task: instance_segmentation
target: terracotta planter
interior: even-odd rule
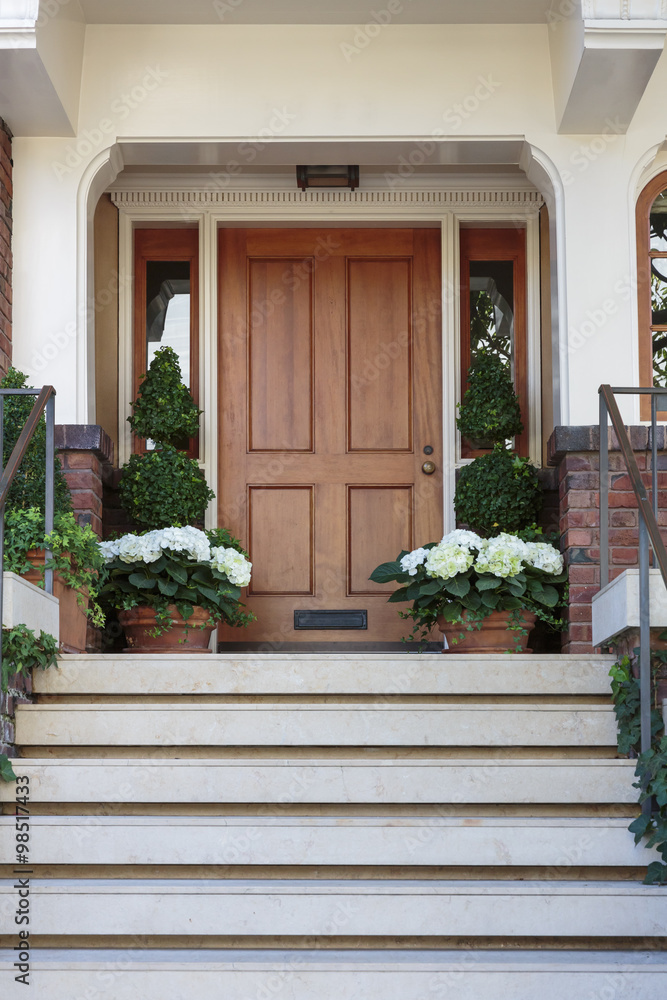
[[[59,612],[60,648],[61,652],[73,654],[85,652],[88,623],[86,612],[89,603],[87,594],[75,590],[65,584],[59,574],[54,574],[53,596],[59,600]],[[43,579],[41,569],[44,564],[45,554],[43,550],[36,549],[27,551],[27,559],[36,567],[21,576],[29,582],[40,586]],[[80,605],[78,598],[80,592],[84,604]]]
[[[527,646],[530,631],[534,626],[537,617],[532,612],[524,611],[519,612],[526,632],[525,636],[509,629],[513,613],[509,611],[495,611],[483,620],[479,629],[475,627],[471,630],[467,630],[464,624],[454,624],[446,621],[440,616],[437,620],[438,628],[446,638],[449,648],[443,649],[443,653],[460,653],[491,654],[509,652],[532,652]],[[456,637],[457,643],[452,642]]]
[[[118,620],[124,630],[127,644],[123,651],[129,653],[156,653],[185,654],[193,652],[211,652],[208,648],[211,634],[217,623],[212,620],[209,613],[200,607],[195,607],[192,616],[185,621],[174,605],[169,605],[169,612],[172,618],[172,627],[158,636],[153,636],[148,633],[156,626],[155,610],[149,607],[143,606],[118,612]]]

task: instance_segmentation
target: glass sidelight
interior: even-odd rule
[[[527,402],[526,279],[525,231],[516,229],[472,229],[461,231],[461,269],[460,292],[461,314],[461,398],[467,387],[467,370],[478,354],[495,354],[510,371],[520,401],[524,431],[515,444],[520,454],[528,454],[528,429],[530,418]],[[472,457],[478,453],[464,439],[461,444],[461,457]]]
[[[198,231],[193,229],[140,229],[135,232],[135,298],[134,321],[134,390],[135,396],[143,373],[147,370],[157,350],[168,345],[178,354],[183,380],[198,403]],[[194,456],[197,452],[196,441],[192,441],[189,453]]]

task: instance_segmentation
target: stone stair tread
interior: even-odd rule
[[[195,995],[199,1000],[242,1000],[280,996],[281,1000],[340,1000],[347,997],[368,1000],[411,1000],[452,993],[453,985],[457,1000],[479,1000],[483,997],[506,997],[512,1000],[560,1000],[564,997],[621,997],[625,1000],[663,1000],[667,983],[667,961],[664,955],[629,951],[474,951],[328,950],[314,951],[286,950],[214,950],[176,949],[172,951],[84,950],[73,951],[32,949],[30,983],[35,991],[51,1000],[68,1000],[83,995],[108,1000],[182,1000]],[[14,974],[15,952],[0,952],[0,971]],[[6,1000],[22,997],[26,991],[21,984],[9,981]]]
[[[165,654],[80,654],[60,658],[59,669],[35,673],[34,686],[37,693],[70,694],[315,694],[509,694],[609,694],[609,669],[616,657],[609,655],[569,655],[507,654],[501,655],[348,653],[300,654],[223,653],[219,654],[196,654],[175,658]]]
[[[633,787],[636,761],[626,759],[528,758],[431,759],[379,758],[364,760],[345,758],[301,758],[287,756],[281,759],[225,758],[154,759],[150,758],[14,758],[14,772],[30,778],[30,801],[59,803],[103,801],[205,803],[235,802],[350,803],[365,804],[381,802],[432,803],[458,802],[513,803],[636,803],[638,791]],[[0,782],[0,801],[13,802],[15,793],[11,784]]]
[[[534,703],[461,705],[426,702],[399,705],[382,703],[286,705],[282,702],[236,705],[201,703],[193,705],[120,702],[97,705],[50,703],[18,706],[16,713],[16,738],[19,745],[114,746],[242,745],[263,746],[432,746],[613,746],[616,742],[616,721],[611,705],[583,705],[572,706]]]
[[[556,877],[577,866],[635,867],[658,859],[657,851],[633,843],[626,818],[604,817],[570,818],[424,817],[292,816],[231,816],[217,817],[121,816],[70,817],[32,816],[31,823],[31,864],[132,864],[229,865],[392,866],[396,865],[511,866],[549,866]],[[14,817],[0,817],[0,853],[11,858],[14,844]]]

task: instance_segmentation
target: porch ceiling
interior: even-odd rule
[[[369,0],[253,0],[188,0],[187,4],[180,0],[79,0],[85,19],[90,24],[116,23],[121,24],[217,24],[221,22],[243,24],[357,24],[366,22],[385,5]],[[401,13],[392,14],[392,22],[417,24],[442,23],[544,23],[552,0],[424,0],[403,0]]]

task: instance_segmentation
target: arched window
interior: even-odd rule
[[[644,386],[667,385],[667,172],[663,172],[651,181],[643,190],[637,204],[638,301],[639,315],[639,350],[640,384]],[[646,419],[649,414],[647,399],[643,401],[642,417]]]

